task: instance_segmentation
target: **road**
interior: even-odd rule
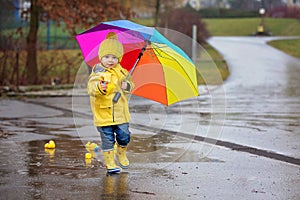
[[[300,199],[299,185],[300,181],[300,138],[299,134],[300,94],[300,63],[298,59],[289,56],[269,46],[264,42],[275,38],[253,37],[213,37],[208,41],[223,54],[230,67],[231,75],[222,87],[210,89],[208,93],[167,108],[140,98],[132,97],[130,101],[132,119],[131,124],[132,139],[128,153],[131,163],[130,169],[115,176],[106,176],[102,161],[101,154],[97,154],[91,163],[85,161],[84,155],[87,152],[83,145],[88,141],[99,142],[100,138],[92,125],[91,116],[87,97],[82,96],[14,99],[1,99],[0,104],[1,132],[0,147],[1,199],[176,199]],[[57,143],[56,151],[45,151],[43,146],[51,138]]]

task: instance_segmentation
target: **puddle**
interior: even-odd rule
[[[101,199],[132,199],[138,195],[156,195],[148,191],[146,187],[145,190],[133,186],[136,180],[158,178],[158,181],[164,180],[173,179],[172,171],[168,171],[164,168],[174,163],[186,162],[222,162],[220,161],[201,157],[199,153],[193,149],[189,150],[187,147],[193,145],[188,139],[177,136],[164,133],[150,134],[146,134],[135,130],[132,134],[132,139],[128,151],[128,156],[131,163],[130,169],[115,176],[106,176],[106,170],[103,164],[103,159],[100,153],[95,153],[91,162],[85,160],[85,154],[87,151],[84,147],[85,141],[77,135],[76,128],[70,119],[65,115],[60,115],[55,117],[45,118],[15,118],[9,119],[3,118],[1,121],[1,131],[6,133],[7,137],[0,138],[0,176],[1,174],[0,187],[1,197],[4,199],[17,199],[21,197],[25,199],[72,199],[76,196],[79,199],[87,198],[94,199],[101,197]],[[44,144],[48,142],[52,138],[56,144],[56,149],[44,149]],[[93,140],[96,137],[90,137],[91,141],[99,144],[101,141]],[[81,125],[83,127],[87,126],[84,120]]]
[[[93,178],[105,174],[105,170],[102,157],[100,153],[94,154],[93,162],[86,162],[85,157],[86,150],[81,140],[73,137],[65,136],[55,139],[56,149],[44,149],[44,144],[49,140],[37,140],[26,142],[11,142],[5,139],[0,141],[1,162],[0,173],[3,174],[15,173],[24,176],[30,177],[48,175],[56,175],[73,178]],[[163,145],[173,142],[186,142],[181,138],[176,137],[166,134],[160,134],[145,138],[145,135],[138,137],[138,135],[132,136],[132,141],[128,149],[128,156],[132,164],[131,169],[137,170],[133,168],[141,163],[183,162],[217,162],[217,160],[206,158],[201,158],[197,152],[169,146],[168,148]]]
[[[146,137],[132,136],[132,142],[128,152],[128,156],[132,164],[129,170],[117,175],[107,176],[106,171],[102,163],[97,160],[102,158],[97,154],[90,163],[85,161],[85,154],[87,151],[84,147],[81,139],[65,136],[55,139],[56,145],[56,149],[44,149],[44,144],[49,140],[35,140],[27,142],[13,142],[7,139],[1,139],[0,142],[1,163],[0,168],[1,181],[0,188],[1,194],[8,194],[2,197],[10,199],[22,196],[26,199],[40,199],[45,197],[59,199],[62,197],[69,200],[74,195],[79,198],[81,197],[94,199],[101,196],[101,199],[132,199],[132,195],[138,193],[146,195],[155,195],[144,191],[140,191],[130,187],[130,182],[143,177],[159,177],[165,179],[173,179],[171,173],[161,168],[154,167],[152,163],[166,162],[175,159],[169,159],[177,155],[181,148],[167,147],[165,153],[155,152],[163,148],[164,144],[177,139],[169,135],[159,135]],[[212,162],[212,159],[203,159],[197,158],[196,152],[187,151],[188,157],[184,155],[175,160],[175,162]],[[143,153],[148,151],[157,157],[155,161],[145,157]],[[19,188],[15,193],[14,188]]]

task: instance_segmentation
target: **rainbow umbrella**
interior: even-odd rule
[[[123,44],[124,50],[124,55],[121,61],[121,65],[125,68],[130,71],[131,77],[135,84],[135,89],[131,92],[135,95],[150,99],[168,106],[179,101],[194,97],[199,95],[196,73],[196,68],[192,61],[183,50],[171,42],[161,34],[154,28],[140,25],[127,20],[115,20],[101,23],[77,35],[76,39],[81,49],[85,62],[91,67],[99,62],[98,53],[100,43],[104,40],[109,32],[115,32],[118,36],[119,41]]]

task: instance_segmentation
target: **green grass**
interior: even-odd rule
[[[249,35],[256,31],[256,27],[259,23],[259,19],[255,18],[235,19],[223,19],[217,18],[219,19],[204,19],[204,21],[207,25],[208,30],[212,36],[231,36],[235,35],[238,36],[245,35]]]
[[[203,85],[219,85],[223,83],[223,81],[227,79],[230,73],[228,66],[226,62],[220,54],[211,46],[207,44],[203,46],[206,52],[202,52],[200,53],[200,57],[197,61],[196,63],[197,71],[198,84]]]
[[[300,58],[300,39],[292,39],[290,40],[276,40],[268,42],[268,44],[290,55]]]
[[[256,27],[260,24],[261,18],[229,18],[221,19],[217,19],[203,19],[207,26],[208,31],[210,32],[212,36],[244,36],[251,35],[256,32]],[[296,19],[292,19],[270,18],[265,18],[264,22],[267,30],[271,32],[273,36],[300,36],[300,21]]]

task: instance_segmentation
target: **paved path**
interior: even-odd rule
[[[219,37],[210,39],[210,43],[222,53],[231,68],[231,76],[224,86],[226,93],[227,109],[225,126],[221,138],[241,144],[245,144],[290,156],[300,158],[299,150],[300,148],[299,120],[300,112],[300,78],[300,60],[296,58],[289,56],[267,45],[265,42],[273,38],[237,37]]]

